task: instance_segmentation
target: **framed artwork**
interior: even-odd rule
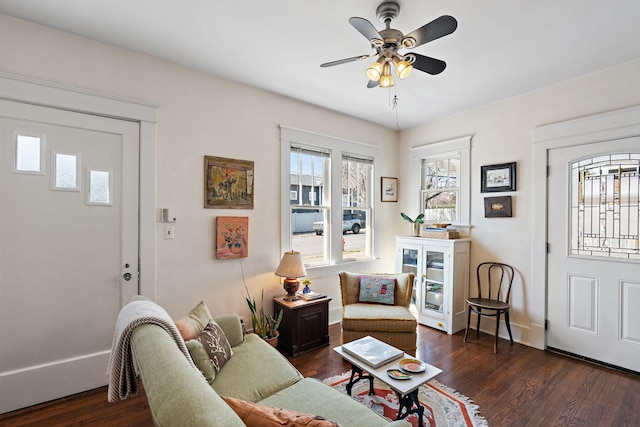
[[[204,208],[247,209],[253,209],[254,191],[254,162],[242,160],[232,159],[210,156],[204,156]]]
[[[516,191],[516,162],[508,163],[481,166],[481,192],[491,192],[512,191]]]
[[[484,200],[485,218],[507,217],[512,217],[512,211],[511,196],[501,196],[499,197],[485,197]]]
[[[248,217],[217,216],[216,221],[216,259],[228,259],[243,258],[248,256]]]
[[[398,178],[386,177],[381,177],[381,202],[397,202],[398,198]]]

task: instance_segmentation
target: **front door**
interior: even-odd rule
[[[0,413],[68,395],[107,384],[106,370],[117,315],[124,302],[138,292],[138,203],[139,127],[137,123],[14,102],[0,100],[0,223],[3,228],[0,248]]]
[[[640,372],[640,301],[639,200],[640,137],[549,150],[548,207],[548,317],[547,346],[608,364]]]

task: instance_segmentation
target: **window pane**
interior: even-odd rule
[[[369,207],[370,203],[369,199],[371,178],[372,174],[372,165],[371,161],[349,158],[343,158],[342,165],[342,207]]]
[[[458,220],[457,209],[457,205],[458,191],[423,191],[423,204],[425,217],[425,221],[440,221],[449,222]]]
[[[291,243],[291,249],[300,252],[305,265],[322,265],[328,263],[327,236],[325,224],[326,213],[326,209],[293,208],[291,214],[291,226],[292,230]]]
[[[90,204],[111,204],[110,193],[110,172],[105,171],[90,170],[89,192],[89,196],[88,200]]]
[[[350,209],[348,210],[343,210],[343,214],[342,231],[343,235],[342,242],[342,255],[343,261],[352,261],[371,258],[370,247],[370,237],[367,233],[367,210],[361,209]]]
[[[640,259],[640,249],[638,245],[640,230],[640,160],[634,159],[633,155],[616,154],[578,161],[572,164],[571,207],[571,226],[570,251],[574,255]]]
[[[75,155],[60,154],[56,154],[54,167],[55,169],[55,188],[68,189],[76,189],[78,186],[78,178],[77,173],[78,169],[77,158]]]
[[[324,173],[328,164],[329,160],[325,153],[319,152],[315,152],[292,147],[290,154],[290,204],[295,205],[322,205],[324,200],[323,189],[325,180]]]
[[[327,217],[327,208],[322,206],[326,197],[324,185],[326,181],[325,174],[329,167],[329,158],[327,153],[291,146],[289,172],[289,189],[291,236],[291,249],[301,253],[305,265],[321,265],[329,263],[329,252],[325,221]],[[316,206],[312,210],[310,206]]]
[[[22,135],[17,135],[16,142],[16,170],[22,171],[41,172],[41,139],[42,138]]]

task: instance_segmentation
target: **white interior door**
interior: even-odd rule
[[[0,413],[105,385],[107,381],[106,371],[116,318],[122,304],[138,291],[138,205],[139,127],[137,123],[25,104],[0,100],[0,223],[3,227],[0,248]]]
[[[548,240],[550,247],[548,256],[548,317],[547,346],[598,361],[635,371],[640,372],[640,258],[638,243],[640,206],[638,202],[640,151],[640,137],[549,150],[548,207]]]

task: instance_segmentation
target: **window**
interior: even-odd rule
[[[12,143],[13,152],[13,165],[12,172],[16,173],[38,175],[45,175],[44,167],[45,153],[45,139],[43,135],[30,135],[22,133],[14,132],[12,133],[13,145]]]
[[[289,128],[281,127],[281,156],[283,165],[281,202],[282,210],[282,228],[281,243],[283,252],[292,249],[300,252],[307,267],[327,265],[372,258],[373,208],[372,203],[375,155],[380,151],[378,147],[348,141]]]
[[[459,152],[452,155],[441,159],[428,158],[422,160],[422,207],[425,217],[425,222],[442,222],[455,223],[459,221],[458,204],[460,191],[459,182],[460,158]]]
[[[79,156],[75,155],[56,153],[52,153],[52,189],[59,191],[80,191],[79,178],[80,180],[80,165]]]
[[[640,154],[613,154],[573,162],[571,166],[572,187],[571,204],[571,254],[575,255],[633,259],[637,259],[640,254],[639,242],[640,218]]]
[[[108,206],[112,206],[113,183],[111,178],[112,174],[110,171],[104,171],[88,169],[87,174],[88,187],[86,205]]]
[[[371,248],[369,236],[367,235],[366,220],[370,217],[373,158],[362,158],[350,155],[342,155],[342,201],[343,215],[342,232],[345,236],[352,235],[344,238],[344,244],[342,248],[342,257],[344,261],[350,260],[371,259]]]
[[[470,153],[471,137],[463,137],[458,139],[423,145],[411,149],[411,177],[414,181],[410,183],[411,187],[416,189],[416,199],[418,206],[413,216],[424,212],[426,223],[448,223],[456,225],[457,230],[463,235],[468,235],[470,226]]]

